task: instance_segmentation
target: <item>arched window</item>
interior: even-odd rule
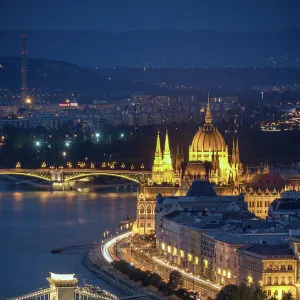
[[[142,229],[144,227],[144,223],[141,223],[140,226]]]
[[[145,209],[143,204],[141,205],[140,206],[140,214],[144,214],[145,213]]]
[[[275,290],[274,295],[275,297],[278,296],[278,290]]]
[[[288,277],[288,284],[291,285],[292,283],[292,277],[290,277],[292,276]]]
[[[152,212],[151,206],[149,203],[147,206],[147,214],[151,214]]]
[[[148,228],[151,228],[151,224],[149,222],[147,225]]]
[[[275,277],[274,280],[274,284],[277,285],[278,285],[278,277]]]

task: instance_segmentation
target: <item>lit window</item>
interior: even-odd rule
[[[162,246],[162,250],[165,250],[165,244],[163,242],[161,248]]]
[[[228,271],[227,276],[230,280],[231,277],[231,273],[232,272]]]
[[[205,258],[204,263],[205,268],[209,267],[208,266],[208,260],[206,259]]]

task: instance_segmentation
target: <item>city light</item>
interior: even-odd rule
[[[123,239],[128,237],[133,234],[133,231],[128,231],[130,232],[127,232],[111,239],[102,246],[101,251],[103,256],[106,261],[110,263],[114,261],[114,260],[110,254],[109,248],[118,241],[119,241]],[[107,235],[108,235],[108,230],[107,233],[106,231]]]
[[[64,163],[65,161],[65,159],[67,155],[68,154],[64,151],[63,153],[62,151],[62,155],[64,159]]]
[[[66,141],[65,144],[66,147],[69,147],[70,146],[70,142]]]
[[[35,144],[38,148],[41,144],[41,142],[40,141],[36,141]]]
[[[98,143],[100,135],[101,134],[97,132],[96,134],[95,132],[96,142]]]
[[[125,134],[124,136],[124,133],[121,133],[120,136],[120,138],[124,138]]]

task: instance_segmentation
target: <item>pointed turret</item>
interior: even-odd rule
[[[239,148],[238,138],[237,137],[236,144],[236,151],[235,149],[236,157],[236,163],[239,164],[240,164],[240,161]]]
[[[234,164],[236,163],[236,152],[234,140],[234,136],[233,139],[233,143],[232,150],[231,163]]]
[[[165,164],[172,165],[172,163],[169,144],[168,130],[166,130],[165,144],[163,158],[163,163]]]
[[[205,119],[205,123],[207,124],[211,124],[212,122],[212,117],[210,107],[210,94],[208,94],[208,102],[206,112]]]
[[[157,135],[156,148],[154,161],[154,165],[160,165],[162,162],[162,155],[161,148],[160,137],[160,133],[158,129]]]

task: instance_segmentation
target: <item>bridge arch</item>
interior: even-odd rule
[[[133,182],[139,184],[141,183],[139,179],[140,175],[138,174],[123,173],[105,172],[92,172],[87,173],[72,174],[68,176],[69,175],[65,174],[64,179],[65,182],[71,181],[88,177],[93,176],[105,176],[116,177],[128,180]]]
[[[49,172],[39,172],[39,173],[19,171],[1,171],[0,169],[0,176],[4,175],[17,176],[30,177],[32,178],[44,180],[50,182],[51,180],[51,178]]]

